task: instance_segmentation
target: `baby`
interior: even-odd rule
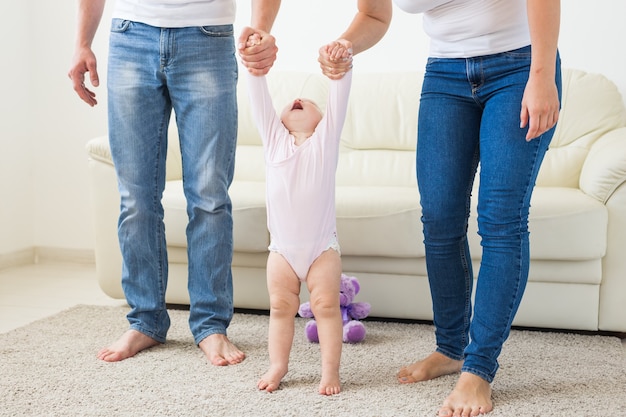
[[[267,262],[267,284],[270,300],[270,311],[268,344],[270,364],[269,369],[257,383],[258,388],[270,392],[275,391],[288,371],[289,357],[294,335],[295,318],[300,302],[301,282],[306,282],[310,295],[311,306],[318,325],[322,367],[319,393],[325,395],[337,394],[341,391],[339,370],[342,347],[342,321],[339,303],[339,287],[342,268],[336,231],[335,196],[335,175],[337,167],[340,137],[346,114],[352,74],[350,69],[341,80],[331,80],[325,115],[313,101],[299,97],[286,105],[279,116],[275,111],[264,76],[247,75],[253,117],[261,134],[265,155],[268,228],[271,236],[270,253]],[[328,53],[337,59],[351,59],[351,52],[340,39],[326,46]],[[252,35],[248,40],[247,47],[252,47],[258,43],[258,35]]]

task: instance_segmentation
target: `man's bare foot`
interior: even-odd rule
[[[493,408],[491,397],[491,386],[486,380],[476,375],[463,371],[454,389],[444,402],[437,415],[440,417],[450,417],[455,416],[470,417],[474,417],[491,412]]]
[[[159,344],[160,343],[148,336],[134,329],[129,329],[115,342],[109,346],[102,349],[97,353],[97,358],[107,362],[115,362],[123,360],[133,356],[141,351]]]
[[[319,394],[324,395],[332,395],[339,394],[341,391],[340,379],[338,371],[332,373],[332,375],[327,375],[323,372],[322,378],[319,387]]]
[[[283,367],[273,366],[261,377],[257,383],[258,389],[263,390],[270,393],[278,389],[279,386],[282,379],[286,374],[288,370],[287,367]]]
[[[240,363],[245,359],[245,354],[241,351],[233,344],[229,340],[226,335],[220,334],[212,334],[201,341],[198,345],[208,359],[213,365],[220,366],[232,365]]]
[[[456,373],[460,371],[462,366],[463,361],[452,359],[438,352],[434,352],[427,357],[408,366],[401,368],[397,375],[399,383],[411,383],[429,380],[445,375]]]

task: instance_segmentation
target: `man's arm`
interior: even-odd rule
[[[243,64],[248,68],[249,72],[255,75],[263,75],[268,73],[276,59],[278,49],[276,46],[275,39],[270,33],[281,4],[281,0],[252,0],[251,4],[252,6],[251,27],[244,27],[238,41],[238,50]],[[256,45],[247,47],[246,44],[249,37],[255,33],[259,35],[260,40]]]
[[[527,6],[528,20],[532,50],[530,76],[524,94],[520,119],[520,127],[528,126],[527,141],[539,136],[555,125],[558,119],[560,105],[555,81],[557,48],[560,26],[560,0],[527,0]]]
[[[251,24],[252,28],[269,33],[271,30],[279,10],[281,4],[281,0],[252,0],[252,9]]]
[[[91,84],[96,88],[99,84],[99,77],[97,71],[97,61],[91,47],[96,32],[103,14],[104,6],[106,0],[79,0],[78,8],[76,44],[71,66],[67,76],[72,80],[73,88],[82,100],[91,106],[97,105],[95,93],[86,88],[84,83],[85,73],[89,72]]]

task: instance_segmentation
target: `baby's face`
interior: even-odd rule
[[[322,113],[319,107],[313,101],[308,99],[298,98],[286,106],[281,113],[281,121],[290,132],[313,132],[321,120],[322,118]]]

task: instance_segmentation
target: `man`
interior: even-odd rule
[[[228,340],[226,332],[233,314],[233,297],[231,263],[233,247],[231,202],[227,191],[233,178],[237,129],[237,106],[236,97],[237,67],[233,29],[235,14],[235,0],[199,0],[192,2],[117,0],[112,17],[108,66],[108,108],[109,140],[121,198],[118,234],[123,261],[122,284],[127,301],[131,308],[127,316],[130,327],[119,339],[98,353],[98,358],[108,362],[124,360],[143,350],[165,342],[170,323],[165,301],[168,267],[161,200],[165,182],[165,163],[168,124],[173,109],[178,127],[182,157],[183,180],[189,219],[187,230],[189,268],[190,326],[195,342],[213,365],[238,364],[246,355]],[[77,37],[74,57],[68,75],[78,96],[90,106],[97,105],[96,94],[84,85],[86,72],[94,88],[99,85],[96,59],[91,46],[103,13],[105,0],[79,0]],[[280,0],[252,0],[252,26],[265,35],[260,47],[269,55],[258,68],[266,73],[274,62],[277,47],[269,33],[280,5]]]

